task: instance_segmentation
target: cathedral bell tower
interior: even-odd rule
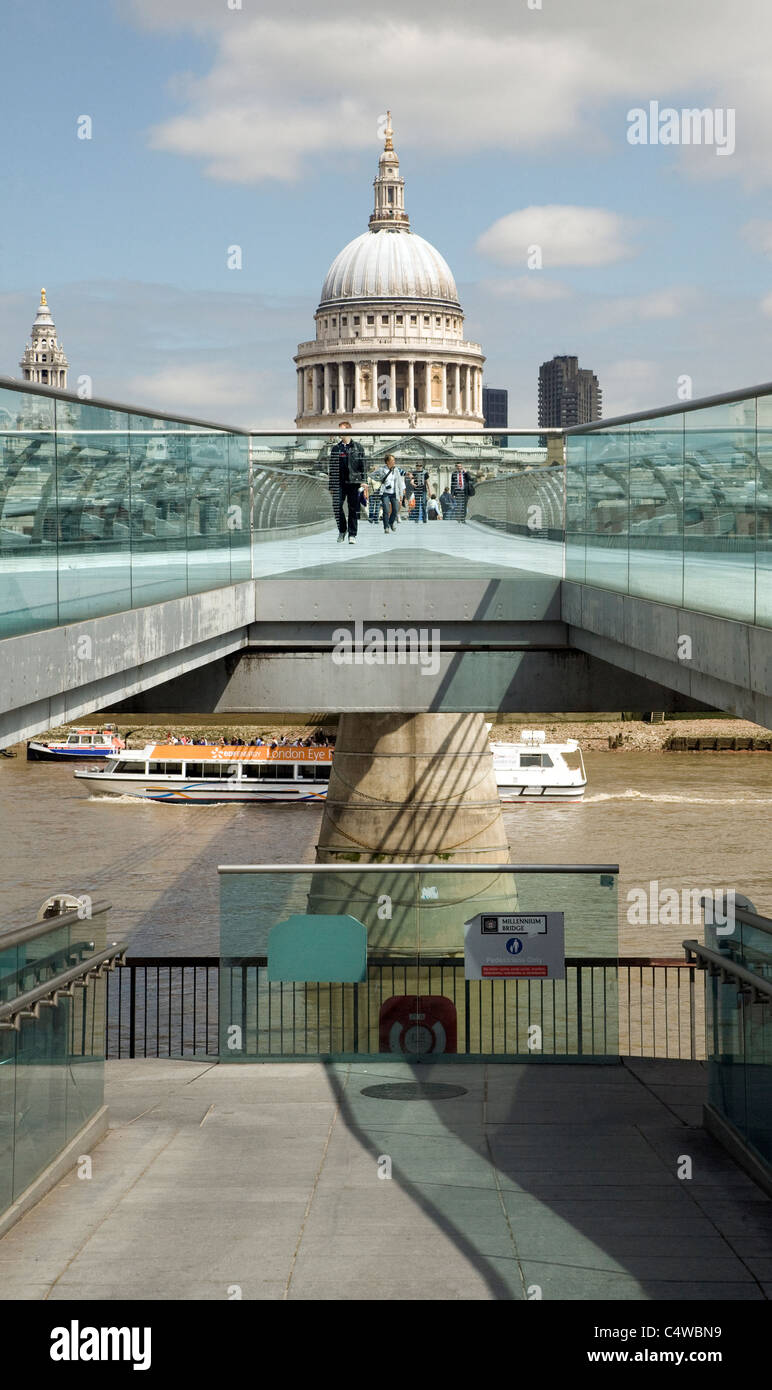
[[[30,343],[26,346],[20,364],[23,380],[66,390],[68,361],[64,352],[56,337],[56,330],[46,298],[46,290],[42,288],[39,308],[32,326]]]

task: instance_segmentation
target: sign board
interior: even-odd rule
[[[465,923],[465,978],[473,980],[517,978],[565,979],[564,913],[560,912],[535,912],[531,913],[481,913]]]

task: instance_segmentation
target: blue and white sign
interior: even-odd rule
[[[565,979],[564,915],[561,911],[534,913],[481,913],[465,923],[465,978],[472,980],[509,978]]]

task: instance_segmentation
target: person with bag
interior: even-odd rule
[[[339,424],[340,437],[330,451],[328,486],[331,493],[333,512],[339,532],[338,542],[345,542],[347,533],[349,544],[356,544],[361,490],[366,494],[366,474],[364,449],[360,443],[350,437],[351,423],[344,421]],[[344,513],[347,508],[348,520]]]
[[[395,532],[398,504],[397,500],[398,492],[398,481],[401,477],[393,455],[388,455],[385,460],[386,465],[389,469],[381,484],[382,514],[384,532],[388,534]]]

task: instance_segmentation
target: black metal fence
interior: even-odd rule
[[[109,976],[106,1005],[107,1056],[111,1058],[160,1057],[226,1057],[235,1060],[441,1051],[469,1057],[601,1057],[614,1055],[696,1059],[705,1057],[704,992],[702,974],[697,965],[675,960],[584,958],[567,959],[565,981],[522,979],[471,981],[464,978],[464,961],[455,956],[417,961],[370,960],[367,980],[361,984],[316,984],[268,982],[265,956],[225,960],[215,957],[133,957]]]

